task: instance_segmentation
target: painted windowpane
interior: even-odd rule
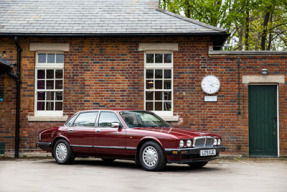
[[[46,54],[38,54],[38,63],[46,63]]]
[[[48,54],[48,63],[55,63],[55,54]]]

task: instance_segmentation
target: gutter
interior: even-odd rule
[[[18,33],[0,32],[0,36],[7,37],[15,36],[24,37],[142,37],[161,36],[230,36],[224,31],[220,32],[203,32],[189,33],[191,32],[183,33],[166,33],[162,32],[156,33]]]
[[[9,37],[13,36],[26,37],[154,37],[165,36],[163,37],[172,36],[198,36],[202,37],[207,36],[211,36],[211,40],[213,43],[214,50],[220,50],[226,40],[230,35],[225,31],[219,31],[217,32],[201,32],[189,33],[191,32],[183,33],[166,33],[162,32],[158,33],[11,33],[7,32],[1,33],[0,31],[0,37]]]

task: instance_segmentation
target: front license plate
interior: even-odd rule
[[[209,150],[200,150],[200,156],[212,156],[216,155],[216,150],[215,149],[211,149]]]

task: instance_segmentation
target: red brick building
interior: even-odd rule
[[[104,108],[121,108],[144,109],[153,111],[171,123],[182,128],[215,132],[223,136],[223,142],[227,149],[226,154],[282,157],[287,155],[287,97],[286,80],[287,52],[226,52],[218,51],[228,35],[224,30],[217,28],[158,9],[158,0],[124,1],[88,1],[84,3],[66,0],[60,2],[51,0],[47,1],[24,0],[9,2],[0,2],[0,132],[0,143],[5,143],[5,154],[13,154],[19,142],[19,155],[40,150],[35,146],[38,132],[42,129],[63,124],[71,115],[80,110]],[[20,87],[20,104],[16,104],[17,98],[17,87]],[[17,105],[20,116],[16,120],[17,110]],[[53,3],[59,3],[55,7]]]

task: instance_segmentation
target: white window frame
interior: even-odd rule
[[[41,54],[51,54],[49,53],[58,54],[63,54],[64,56],[64,52],[54,51],[39,51],[35,53],[35,82],[34,101],[34,116],[63,116],[63,110],[64,104],[61,111],[56,111],[54,106],[54,110],[52,111],[38,111],[37,108],[38,94],[37,96],[38,86],[37,82],[38,78],[37,74],[38,76],[37,70],[40,69],[45,70],[54,69],[52,70],[62,69],[63,71],[63,85],[62,89],[54,89],[54,91],[61,91],[63,92],[62,96],[64,101],[64,63],[58,63],[50,64],[52,63],[47,63],[47,56],[46,59],[46,63],[38,63],[38,55]],[[45,96],[45,106],[46,104],[46,100],[47,98]],[[45,89],[43,89],[43,91],[48,91]]]
[[[150,90],[148,89],[146,89],[146,70],[149,69],[162,69],[162,70],[166,69],[170,69],[171,71],[171,89],[162,89],[156,90],[158,89],[153,89],[153,91],[160,91],[164,92],[166,91],[171,92],[171,111],[151,111],[158,115],[162,117],[166,117],[173,116],[173,108],[174,100],[173,102],[174,95],[173,97],[174,92],[173,87],[173,79],[174,81],[173,72],[173,52],[171,51],[146,51],[144,54],[144,108],[146,111],[146,91]],[[163,59],[163,63],[155,63],[155,57],[154,59],[154,63],[146,63],[146,55],[149,54],[171,54],[171,63],[164,63],[164,56]],[[155,77],[154,75],[153,80],[155,83]]]

